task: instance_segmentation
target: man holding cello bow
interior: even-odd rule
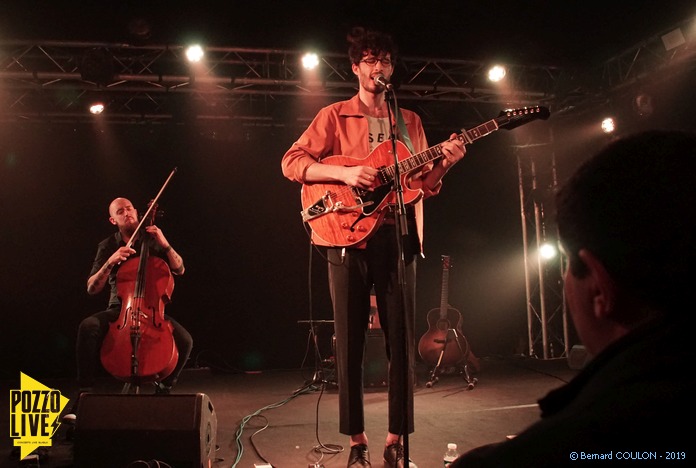
[[[87,292],[91,295],[101,294],[108,282],[110,289],[110,297],[107,309],[84,319],[79,327],[76,347],[79,393],[92,392],[99,369],[101,348],[111,323],[119,319],[122,305],[118,290],[117,272],[124,262],[140,254],[131,246],[134,233],[138,238],[143,235],[151,236],[148,253],[150,257],[156,257],[164,260],[174,275],[183,275],[185,269],[183,259],[174,249],[168,241],[160,228],[153,224],[144,227],[144,233],[136,231],[139,225],[138,212],[128,199],[119,197],[113,200],[109,207],[109,221],[118,228],[116,232],[99,243],[90,275],[87,281]],[[192,337],[184,327],[170,317],[165,315],[165,319],[171,323],[173,338],[178,350],[178,359],[172,372],[160,382],[155,382],[155,393],[169,394],[189,356],[193,345]]]

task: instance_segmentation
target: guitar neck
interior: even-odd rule
[[[408,173],[423,166],[428,163],[442,157],[442,142],[421,152],[404,159],[399,162],[399,170],[401,174]],[[498,130],[499,126],[495,118],[469,130],[465,130],[455,137],[466,145],[472,143],[476,140]],[[394,168],[390,166],[383,169],[389,180],[393,180],[394,174]]]
[[[447,255],[442,255],[442,285],[441,294],[440,315],[441,319],[445,319],[447,317],[448,305],[448,287],[449,279],[450,257]]]
[[[449,307],[448,302],[448,288],[449,270],[444,269],[442,275],[442,283],[441,296],[440,307],[441,315],[446,314]]]
[[[497,118],[492,119],[471,129],[463,131],[455,137],[465,144],[469,144],[501,128],[511,129],[537,119],[547,119],[550,114],[548,108],[541,106],[527,107],[502,111]],[[442,157],[442,142],[420,153],[411,156],[400,161],[398,167],[401,174],[406,174],[436,159]],[[384,167],[382,179],[390,180],[394,180],[394,167]]]

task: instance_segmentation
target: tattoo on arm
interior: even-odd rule
[[[94,277],[94,281],[88,286],[88,292],[93,293],[101,290],[104,286],[107,280],[112,269],[112,267],[107,261],[100,270],[98,270]]]
[[[183,274],[184,270],[184,263],[182,257],[173,249],[171,245],[165,249],[169,260],[170,267],[175,274],[179,275]]]

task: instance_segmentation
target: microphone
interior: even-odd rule
[[[387,89],[388,90],[392,90],[393,86],[386,78],[383,74],[379,73],[373,79],[375,83]]]

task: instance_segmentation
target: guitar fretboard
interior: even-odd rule
[[[440,306],[441,312],[447,310],[448,306],[448,288],[449,270],[443,270],[442,277],[441,300]]]
[[[405,159],[399,162],[399,171],[402,173],[408,173],[438,158],[442,157],[442,142],[423,151]],[[495,119],[493,119],[474,128],[465,131],[455,137],[466,144],[469,144],[497,130],[499,126]],[[381,170],[383,180],[390,181],[394,179],[395,173],[393,166],[388,166]]]
[[[449,277],[450,257],[442,255],[442,260],[443,267],[442,276],[441,298],[440,309],[440,318],[445,319],[447,315],[448,305],[448,287]]]

